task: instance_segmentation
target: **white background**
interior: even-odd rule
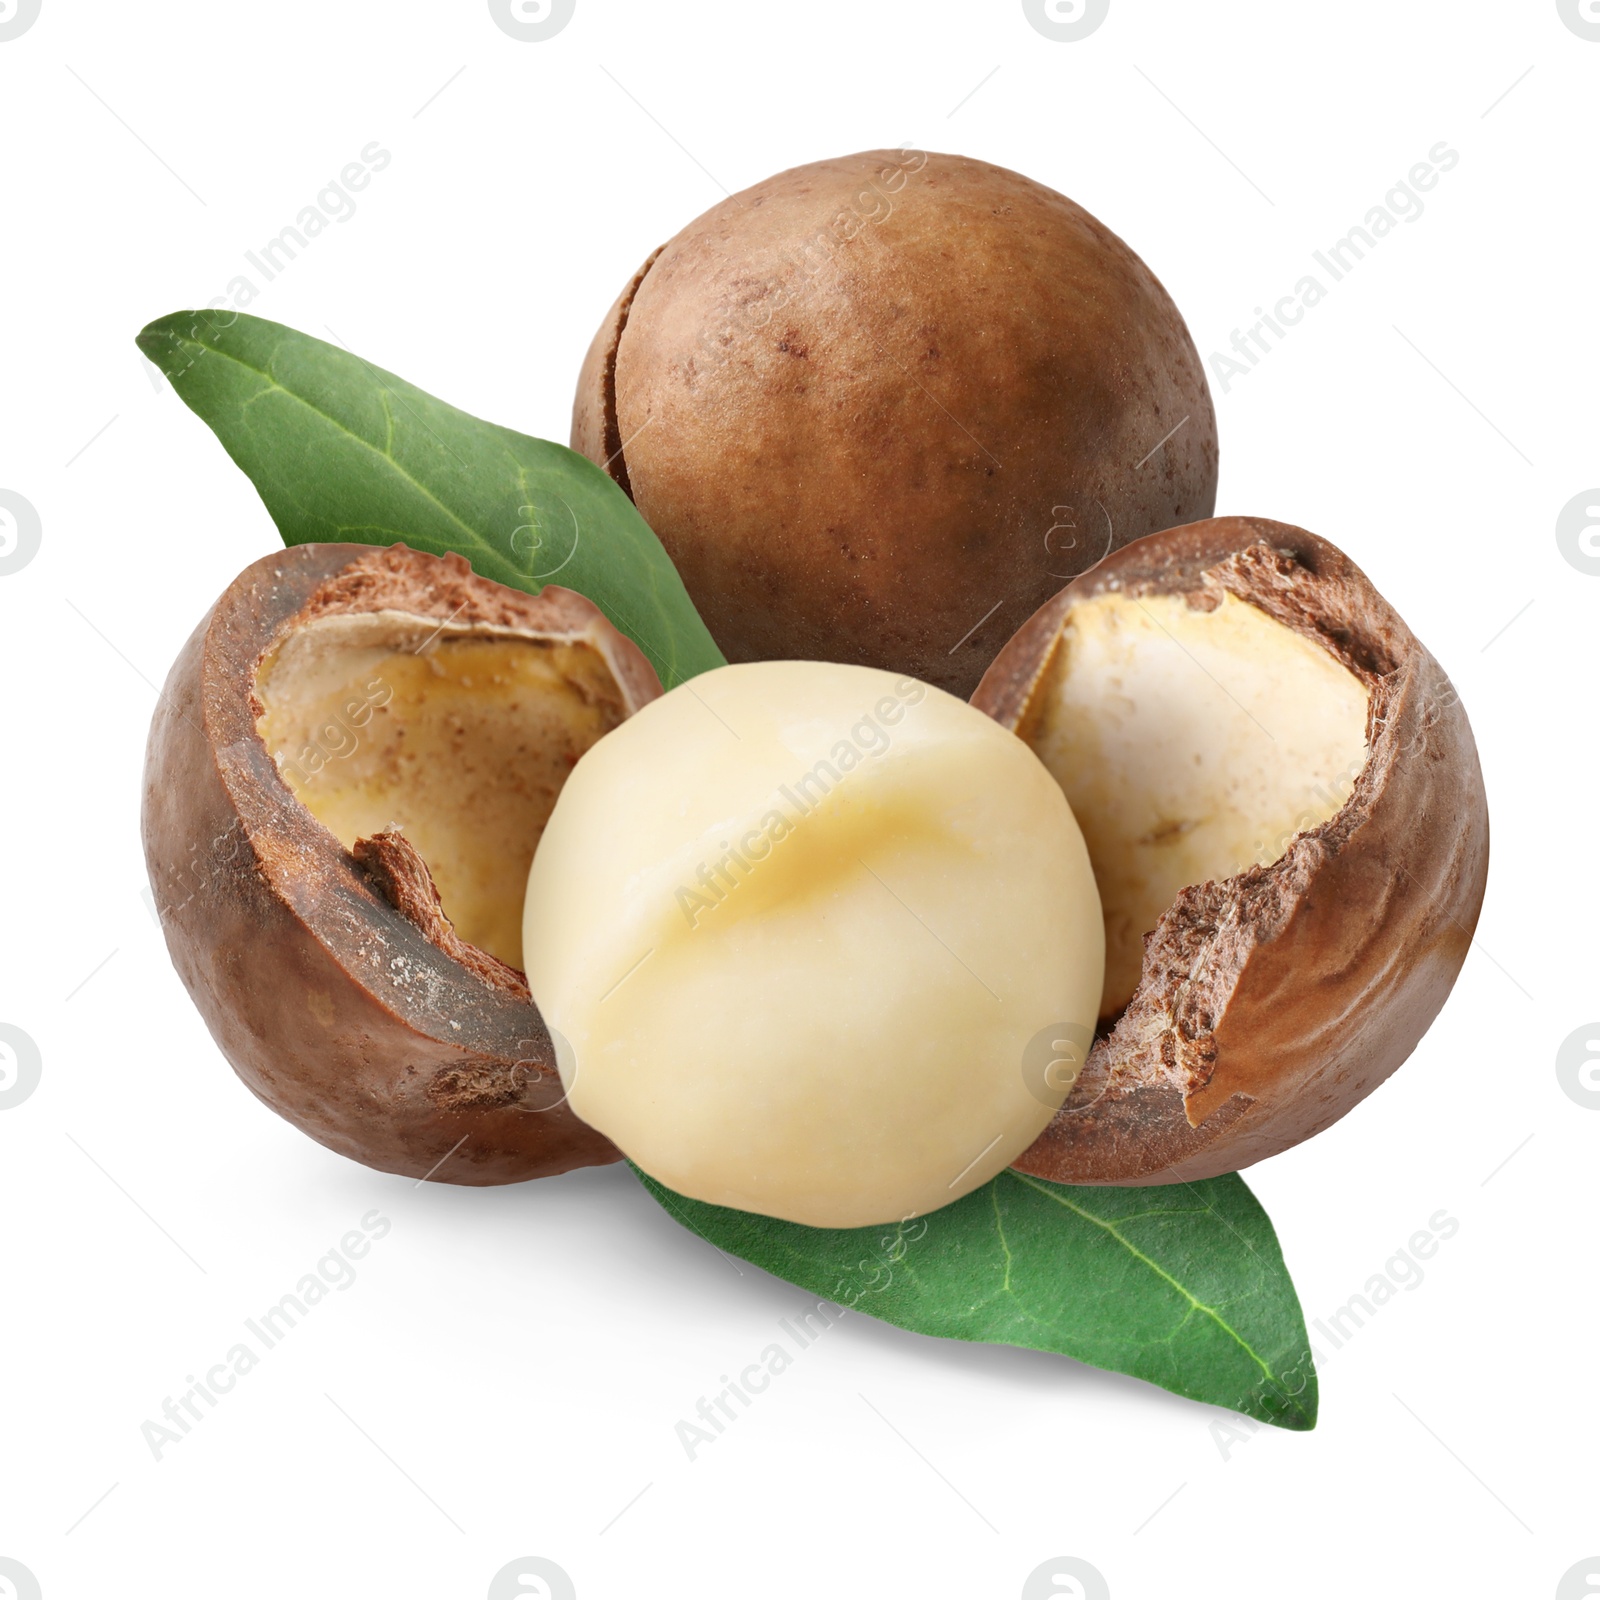
[[[557,1561],[584,1600],[625,1596],[1014,1596],[1047,1557],[1091,1561],[1116,1599],[1555,1594],[1568,1568],[1597,1553],[1594,1233],[1598,1113],[1563,1093],[1554,1068],[1561,1040],[1596,1017],[1595,656],[1600,580],[1563,560],[1553,531],[1562,506],[1596,482],[1598,44],[1565,27],[1554,1],[1345,7],[1120,0],[1092,38],[1053,43],[1009,0],[983,4],[585,0],[557,38],[518,43],[478,3],[44,4],[36,24],[0,47],[0,487],[27,496],[43,525],[38,557],[0,580],[0,1018],[37,1041],[43,1082],[0,1121],[0,1553],[32,1571],[44,1596],[480,1596],[513,1557]],[[617,1166],[495,1192],[413,1184],[346,1163],[275,1119],[234,1080],[173,975],[146,899],[136,814],[152,688],[217,592],[277,540],[254,491],[131,343],[147,319],[211,300],[371,140],[393,162],[248,309],[330,338],[481,416],[565,441],[573,377],[595,322],[647,252],[722,194],[809,159],[903,141],[1009,164],[1074,196],[1141,252],[1181,306],[1206,357],[1281,295],[1442,139],[1460,165],[1254,372],[1215,392],[1223,445],[1219,506],[1308,526],[1351,553],[1440,658],[1469,707],[1490,787],[1495,853],[1479,937],[1451,1003],[1401,1074],[1333,1130],[1248,1175],[1274,1219],[1310,1319],[1336,1311],[1442,1208],[1460,1230],[1324,1367],[1317,1431],[1231,1436],[1231,1416],[1053,1356],[928,1341],[853,1315],[808,1350],[716,1444],[687,1461],[673,1428],[808,1302],[799,1290],[728,1262],[668,1219]],[[159,1463],[139,1430],[373,1207],[393,1223],[347,1291],[334,1294]]]

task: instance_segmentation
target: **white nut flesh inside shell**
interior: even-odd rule
[[[1110,591],[1079,604],[1068,614],[1021,733],[1060,784],[1085,835],[1104,906],[1107,955],[1102,1017],[1120,1014],[1139,984],[1146,936],[1185,886],[1230,878],[1251,865],[1276,862],[1298,834],[1330,819],[1348,799],[1367,761],[1368,690],[1331,652],[1247,602],[1228,594],[1207,610],[1174,595],[1128,596]]]

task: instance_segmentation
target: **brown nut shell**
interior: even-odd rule
[[[1149,269],[1125,243],[1068,198],[1013,171],[958,156],[900,150],[867,152],[787,170],[711,208],[646,261],[605,317],[581,369],[571,442],[628,491],[671,555],[709,628],[729,660],[824,659],[907,672],[964,697],[972,691],[1000,640],[1072,575],[1141,534],[1211,514],[1215,497],[1218,434],[1204,370],[1179,312]]]
[[[1329,820],[1296,836],[1278,861],[1183,889],[1147,936],[1139,986],[1108,1034],[1096,1039],[1068,1102],[1015,1167],[1045,1179],[1074,1184],[1158,1184],[1204,1179],[1261,1161],[1329,1127],[1388,1077],[1408,1057],[1442,1006],[1468,952],[1485,889],[1489,844],[1487,804],[1476,748],[1464,709],[1440,666],[1355,564],[1328,542],[1294,526],[1231,516],[1155,533],[1117,552],[1044,605],[1002,650],[972,697],[974,704],[1026,738],[1037,693],[1069,612],[1097,595],[1180,596],[1207,610],[1231,594],[1320,645],[1368,686],[1367,759],[1345,804]]]
[[[347,850],[291,791],[258,731],[257,675],[270,652],[296,627],[315,618],[397,612],[447,625],[461,635],[583,645],[603,657],[625,716],[660,693],[659,681],[642,653],[579,594],[548,586],[535,598],[476,577],[461,557],[436,558],[406,549],[313,543],[272,554],[243,571],[193,632],[172,669],[151,726],[145,777],[142,832],[150,877],[172,960],[219,1047],[252,1092],[301,1130],[342,1155],[388,1172],[472,1185],[512,1182],[620,1159],[613,1144],[577,1119],[564,1103],[551,1041],[520,972],[458,938],[443,912],[428,868],[402,834],[385,830]]]

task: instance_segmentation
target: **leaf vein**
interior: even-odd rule
[[[1085,1220],[1102,1229],[1142,1264],[1187,1300],[1192,1308],[1209,1316],[1226,1335],[1233,1339],[1269,1380],[1276,1381],[1276,1376],[1271,1367],[1242,1335],[1213,1307],[1199,1300],[1190,1290],[1126,1238],[1114,1224],[1093,1214],[1025,1174],[1013,1170],[1007,1175],[1070,1210]]]
[[[258,392],[243,404],[247,405],[273,391],[280,392],[324,421],[340,433],[388,463],[394,472],[449,519],[482,550],[499,563],[505,563],[505,557],[486,537],[436,496],[391,454],[355,432],[339,419],[286,386],[271,372],[244,360],[237,354],[204,344],[201,340],[174,335],[175,340],[217,356],[261,377],[269,387]],[[386,397],[383,405],[387,416],[388,408]]]

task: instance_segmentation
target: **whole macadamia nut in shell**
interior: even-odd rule
[[[578,381],[571,442],[626,488],[673,558],[695,603],[729,660],[823,658],[905,672],[967,696],[1002,641],[1067,580],[1130,539],[1212,513],[1217,475],[1217,428],[1202,365],[1178,310],[1146,265],[1115,235],[1067,197],[1012,171],[967,158],[901,150],[868,152],[785,171],[717,205],[663,246],[627,286],[598,331]]]

